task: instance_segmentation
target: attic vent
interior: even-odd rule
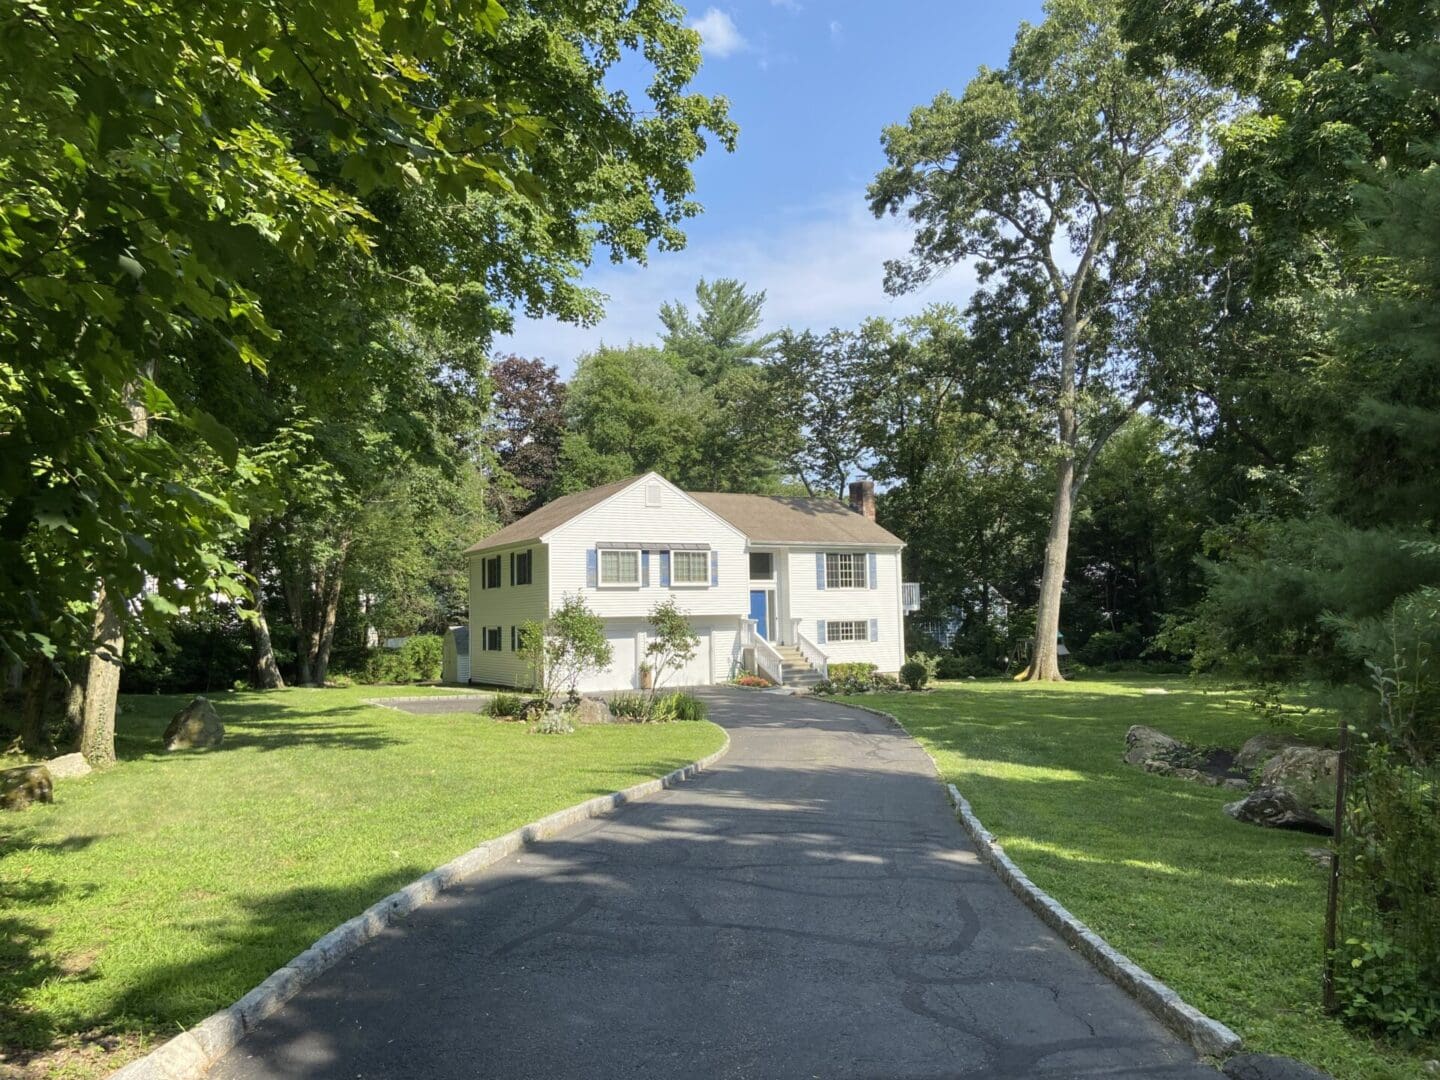
[[[656,508],[661,507],[662,492],[662,488],[660,484],[656,482],[651,482],[647,484],[645,494],[645,503],[647,507]]]

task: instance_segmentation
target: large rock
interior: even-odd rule
[[[1194,768],[1181,766],[1159,759],[1151,759],[1144,762],[1142,767],[1145,771],[1157,774],[1199,783],[1209,786],[1220,786],[1223,778],[1206,773]]]
[[[1225,812],[1237,820],[1266,827],[1288,829],[1326,835],[1333,834],[1333,825],[1297,799],[1292,793],[1281,787],[1263,786],[1252,791],[1244,799],[1225,805]]]
[[[616,722],[614,716],[609,706],[605,701],[586,697],[581,699],[574,709],[574,719],[576,723],[584,725],[595,724],[608,724]]]
[[[85,776],[92,772],[92,768],[81,753],[76,752],[47,760],[44,765],[54,780],[78,778]]]
[[[173,717],[163,734],[163,743],[166,751],[189,749],[210,749],[220,746],[224,737],[224,728],[209,700],[202,696],[197,696]]]
[[[1290,746],[1281,750],[1267,761],[1261,773],[1260,786],[1281,787],[1291,793],[1302,805],[1334,810],[1339,764],[1338,753],[1334,750],[1311,746]]]
[[[1134,725],[1128,729],[1126,736],[1126,751],[1124,761],[1133,765],[1143,765],[1148,761],[1154,759],[1163,759],[1176,752],[1185,749],[1185,744],[1155,729],[1142,725]]]
[[[1223,1075],[1231,1080],[1333,1080],[1330,1076],[1304,1063],[1288,1057],[1250,1053],[1242,1053],[1228,1059],[1223,1068]]]
[[[53,782],[50,772],[42,765],[30,765],[0,771],[0,810],[22,810],[35,803],[53,803]]]
[[[1285,748],[1292,746],[1305,745],[1293,735],[1279,732],[1262,732],[1246,741],[1236,756],[1235,763],[1237,768],[1247,771],[1252,771],[1262,766],[1265,762]]]

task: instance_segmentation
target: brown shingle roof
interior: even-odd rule
[[[904,541],[835,499],[688,491],[688,495],[745,534],[752,542],[900,546]],[[632,477],[558,498],[467,548],[467,554],[536,540],[641,478]]]
[[[481,540],[467,549],[466,554],[538,539],[546,533],[570,520],[636,481],[640,477],[630,477],[601,486],[559,497]]]
[[[903,541],[868,518],[835,499],[707,492],[690,492],[691,497],[736,527],[753,542],[881,545],[898,547]]]

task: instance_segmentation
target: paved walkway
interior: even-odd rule
[[[877,717],[813,699],[717,689],[704,692],[733,741],[730,753],[706,776],[518,854],[424,909],[327,973],[237,1047],[211,1074],[220,1077],[628,1078],[1077,1077],[1217,1078],[1190,1049],[1073,953],[996,880],[955,822],[928,759],[915,743]]]

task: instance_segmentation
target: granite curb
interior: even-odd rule
[[[1033,911],[1094,966],[1203,1055],[1224,1058],[1241,1050],[1243,1043],[1238,1033],[1184,1001],[1177,992],[1122,954],[1038,886],[1013,862],[993,835],[983,825],[954,784],[945,784],[959,821],[980,854],[1008,887]],[[880,710],[831,698],[826,700],[882,717],[910,736],[903,723],[894,715]]]
[[[362,913],[334,928],[229,1007],[219,1010],[141,1058],[111,1073],[108,1080],[196,1080],[246,1035],[331,966],[440,893],[526,846],[690,779],[716,763],[731,748],[728,732],[721,747],[711,754],[661,777],[563,809],[481,844],[373,904]]]

